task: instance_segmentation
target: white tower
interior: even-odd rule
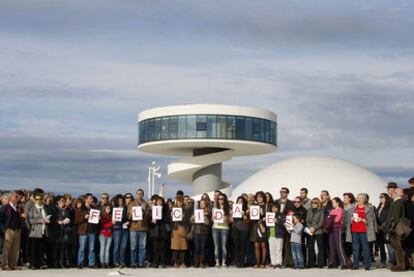
[[[222,181],[222,162],[229,160],[234,156],[254,155],[271,153],[277,150],[277,119],[276,114],[266,110],[248,107],[205,104],[197,104],[195,105],[185,105],[155,108],[141,112],[138,116],[138,126],[139,130],[138,149],[145,152],[164,155],[183,156],[187,158],[172,162],[168,167],[168,177],[181,182],[193,184],[193,195],[196,196],[206,192],[208,193],[218,189],[227,193],[231,193],[231,184]]]

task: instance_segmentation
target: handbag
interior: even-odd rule
[[[395,229],[395,233],[403,239],[407,237],[411,234],[412,230],[412,229],[410,226],[411,223],[410,220],[404,217],[402,217],[397,224]]]
[[[324,223],[323,228],[326,233],[328,233],[332,231],[335,217],[335,215],[328,215],[325,220]]]

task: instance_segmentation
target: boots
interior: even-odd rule
[[[199,256],[199,264],[200,268],[205,268],[204,257],[205,256]]]
[[[200,257],[199,256],[195,256],[194,262],[194,266],[195,268],[199,268],[200,266]]]

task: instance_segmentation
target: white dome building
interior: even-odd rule
[[[344,192],[351,192],[355,195],[362,192],[367,193],[370,197],[370,202],[377,204],[379,194],[386,191],[385,187],[387,182],[376,174],[356,164],[346,161],[334,158],[326,157],[313,156],[309,157],[298,157],[285,160],[272,165],[254,174],[232,190],[232,198],[234,199],[242,193],[254,193],[261,190],[271,193],[275,199],[279,198],[279,191],[281,187],[288,187],[290,191],[289,198],[291,199],[298,196],[301,188],[306,187],[309,191],[309,197],[319,197],[321,190],[328,190],[330,194],[331,198],[337,196],[341,198]]]

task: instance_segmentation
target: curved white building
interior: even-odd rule
[[[222,181],[222,162],[230,159],[234,156],[254,155],[274,152],[277,148],[277,119],[275,114],[269,111],[257,108],[223,105],[201,104],[184,105],[155,108],[141,112],[138,116],[139,135],[138,142],[138,149],[145,152],[164,155],[181,156],[188,157],[172,163],[168,166],[168,176],[181,182],[193,183],[193,194],[197,195],[219,189],[228,192],[231,188],[230,184]]]
[[[302,187],[308,188],[310,197],[319,196],[322,190],[328,190],[332,198],[336,196],[342,198],[343,193],[350,192],[355,194],[363,192],[369,194],[371,203],[378,203],[378,198],[379,194],[386,191],[385,187],[387,182],[376,174],[356,164],[343,160],[327,157],[313,156],[311,157],[301,157],[288,159],[274,164],[256,173],[247,179],[234,189],[232,193],[232,198],[237,198],[237,196],[243,193],[254,193],[261,190],[271,193],[275,198],[279,198],[279,191],[281,187],[288,187],[290,190],[289,198],[293,198],[299,195],[299,192]]]

